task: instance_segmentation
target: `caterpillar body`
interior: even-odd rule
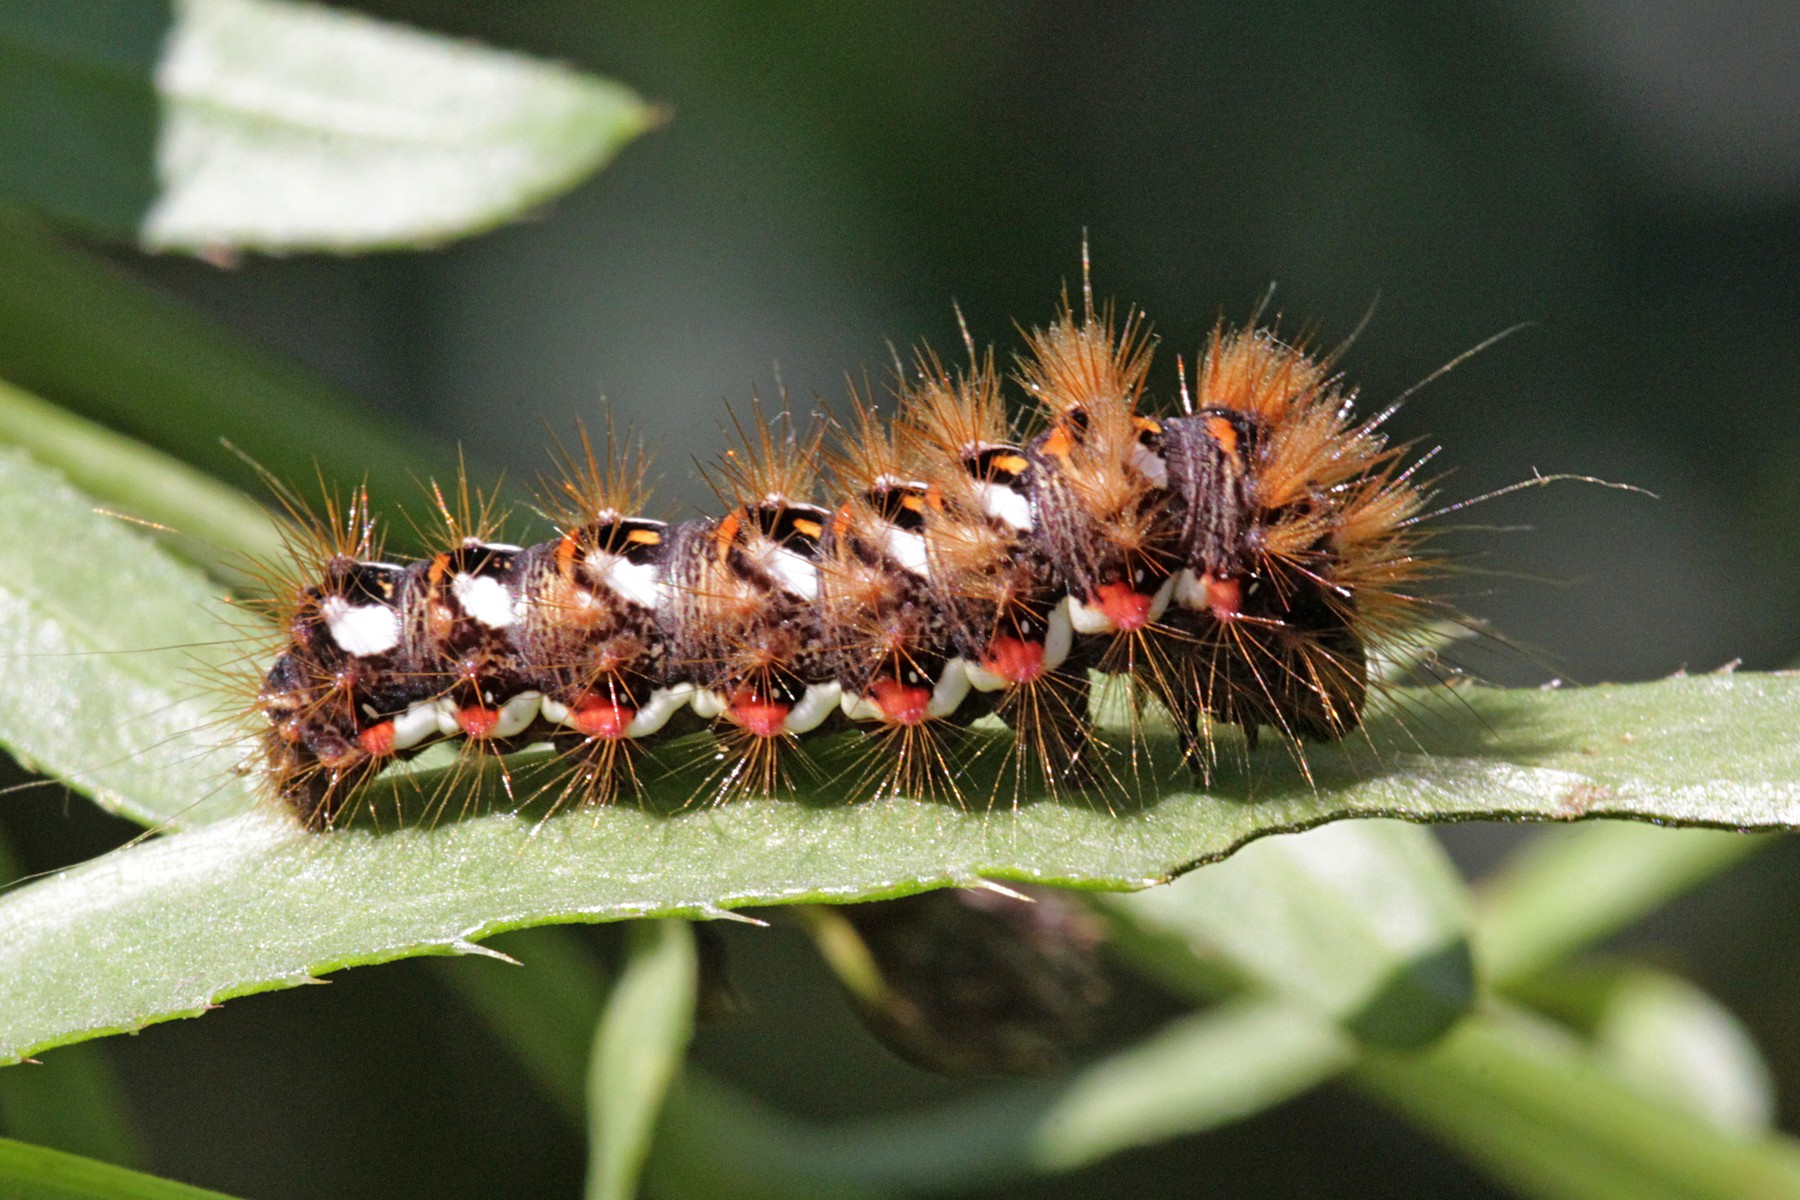
[[[891,423],[863,399],[829,445],[821,432],[798,437],[758,412],[713,479],[724,513],[670,524],[643,515],[645,462],[635,451],[597,456],[584,433],[549,497],[558,535],[531,547],[495,541],[487,521],[439,501],[451,534],[438,553],[404,564],[381,559],[366,496],[311,521],[280,606],[285,642],[256,694],[264,763],[275,792],[311,827],[330,826],[369,777],[441,740],[495,753],[549,740],[567,755],[582,799],[605,800],[636,774],[632,750],[709,729],[715,738],[713,787],[721,797],[776,789],[794,743],[830,729],[859,728],[869,737],[867,792],[959,791],[963,770],[949,736],[983,716],[1012,728],[1015,768],[1051,787],[1107,774],[1087,710],[1091,673],[1130,677],[1136,697],[1171,714],[1191,763],[1203,773],[1213,756],[1215,726],[1271,730],[1290,742],[1340,739],[1361,723],[1369,688],[1368,650],[1414,631],[1423,604],[1411,586],[1434,569],[1417,524],[1424,498],[1416,467],[1381,431],[1388,412],[1358,418],[1333,363],[1262,328],[1216,328],[1172,412],[1157,414],[1145,399],[1153,346],[1140,314],[1097,310],[1087,290],[1028,336],[1013,377],[1036,411],[1016,432],[991,349],[952,371],[926,350],[897,379]]]

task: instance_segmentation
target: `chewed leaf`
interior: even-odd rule
[[[332,9],[277,0],[178,0],[111,23],[96,22],[56,3],[29,3],[0,17],[0,91],[34,97],[30,119],[9,120],[0,136],[0,188],[70,222],[155,249],[359,250],[440,242],[514,218],[577,183],[655,121],[653,111],[622,86],[561,67]]]

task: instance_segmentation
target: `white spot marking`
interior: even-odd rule
[[[1168,484],[1168,474],[1165,460],[1140,443],[1134,445],[1129,461],[1130,466],[1159,489],[1166,488]]]
[[[811,601],[818,599],[819,587],[819,574],[816,564],[801,555],[782,547],[776,547],[763,559],[763,565],[785,591],[800,599]]]
[[[591,573],[629,603],[645,609],[656,609],[666,599],[666,589],[662,584],[660,567],[654,563],[634,563],[624,556],[596,550],[586,556],[585,563]]]
[[[1034,525],[1034,516],[1029,498],[1012,488],[992,482],[976,483],[976,491],[983,511],[990,517],[1003,523],[1018,532],[1030,532]]]
[[[929,576],[928,554],[925,540],[920,534],[903,530],[891,524],[883,524],[882,529],[882,549],[885,556],[912,574],[923,578]]]
[[[452,579],[452,591],[463,611],[479,623],[491,629],[504,629],[513,625],[517,618],[512,596],[501,581],[493,577],[459,573]]]
[[[395,648],[401,640],[401,621],[398,613],[381,604],[354,605],[343,596],[328,596],[321,602],[320,611],[332,639],[338,647],[354,657],[370,657],[383,654]]]

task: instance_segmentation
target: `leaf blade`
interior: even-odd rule
[[[588,1079],[589,1147],[588,1200],[631,1200],[636,1194],[638,1177],[646,1161],[667,1091],[679,1073],[693,1029],[698,966],[693,930],[685,920],[638,921],[629,929],[626,962],[609,996],[595,1032]]]
[[[23,3],[0,22],[0,92],[34,101],[5,137],[13,169],[0,174],[0,187],[68,221],[157,250],[356,251],[436,243],[482,230],[529,211],[604,165],[625,143],[655,124],[655,113],[625,87],[553,64],[323,7],[276,0],[176,0],[161,21],[143,16],[145,6],[113,5],[115,22],[94,22],[62,5]],[[129,37],[118,34],[117,18],[128,18]]]

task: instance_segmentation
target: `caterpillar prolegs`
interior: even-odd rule
[[[1217,328],[1166,413],[1147,399],[1153,344],[1140,313],[1097,309],[1088,293],[1027,338],[1010,380],[970,342],[967,365],[953,371],[925,349],[897,374],[888,421],[862,396],[848,422],[802,435],[757,410],[712,478],[724,512],[669,524],[643,515],[645,462],[634,450],[597,456],[584,433],[547,499],[558,535],[529,547],[493,541],[486,523],[439,501],[451,533],[442,549],[418,562],[383,562],[365,496],[315,520],[282,612],[287,641],[257,694],[267,772],[276,792],[312,827],[330,825],[371,775],[442,740],[503,752],[548,740],[567,756],[583,799],[605,800],[636,775],[632,750],[708,730],[716,740],[713,788],[720,797],[775,790],[795,743],[832,729],[859,728],[869,739],[864,791],[962,793],[955,731],[991,716],[1013,729],[1015,767],[1052,787],[1105,775],[1087,702],[1093,674],[1129,677],[1136,697],[1171,714],[1191,763],[1205,771],[1217,726],[1271,730],[1291,742],[1340,739],[1363,720],[1371,650],[1415,628],[1421,603],[1408,589],[1433,566],[1421,549],[1418,469],[1382,433],[1387,412],[1360,418],[1330,356],[1316,356],[1267,328]],[[1031,401],[1022,430],[1007,416],[1009,382]]]

